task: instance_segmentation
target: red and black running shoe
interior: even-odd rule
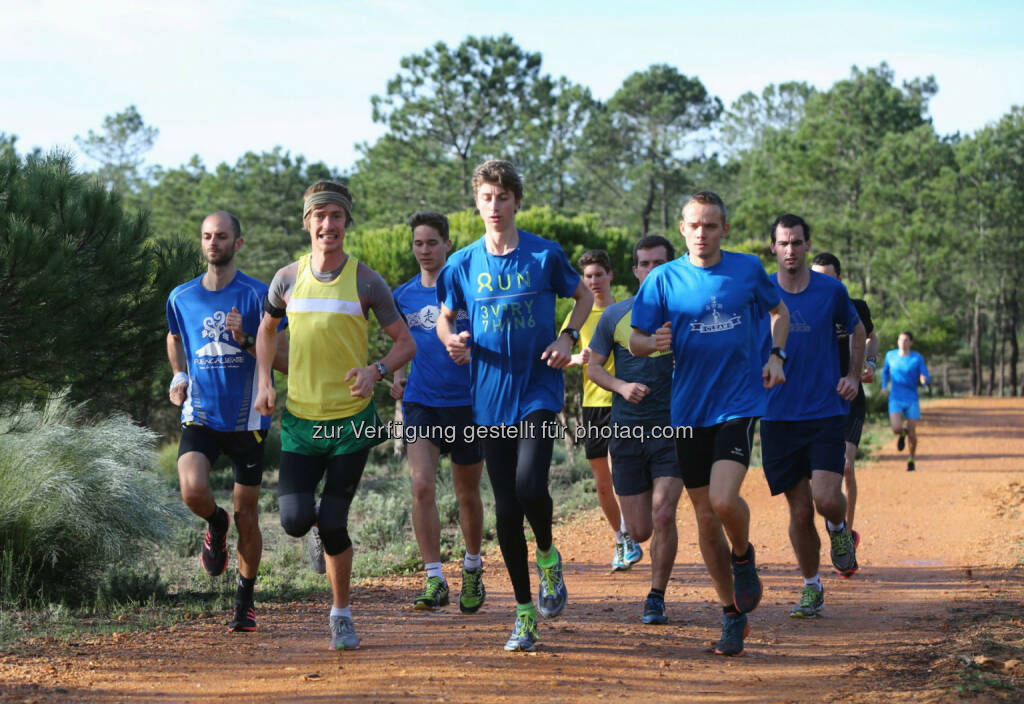
[[[230,516],[227,516],[227,525],[223,533],[215,533],[208,527],[205,536],[200,557],[201,566],[210,576],[218,576],[224,573],[228,562],[228,555],[226,545],[226,539],[230,522]]]

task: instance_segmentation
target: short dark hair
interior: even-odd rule
[[[475,196],[480,186],[486,183],[494,185],[499,185],[512,192],[515,199],[520,202],[523,197],[523,184],[521,176],[512,163],[506,160],[491,159],[481,164],[475,169],[472,179],[473,192]]]
[[[671,242],[663,236],[657,235],[648,235],[638,240],[633,249],[632,258],[632,264],[634,267],[638,265],[638,251],[642,249],[652,249],[661,246],[665,248],[668,261],[675,259],[675,249]]]
[[[841,276],[841,267],[839,259],[833,254],[826,252],[822,252],[815,256],[812,261],[812,265],[827,266],[832,266],[837,276]]]
[[[411,232],[421,225],[426,225],[435,229],[444,240],[450,240],[449,227],[449,222],[446,216],[435,211],[418,211],[411,216],[408,222]]]
[[[577,260],[581,271],[590,265],[595,264],[601,266],[607,272],[611,272],[612,268],[609,255],[606,251],[594,249],[586,252]]]
[[[208,215],[204,220],[215,215],[224,215],[228,217],[231,223],[232,229],[233,239],[238,239],[242,234],[240,222],[238,218],[230,212],[226,210],[218,210]]]
[[[904,331],[901,331],[900,335],[906,335],[912,342],[914,339],[914,337],[911,331],[907,330],[902,330]]]
[[[681,210],[681,214],[692,203],[698,203],[706,205],[713,205],[718,207],[720,211],[723,225],[728,222],[727,210],[723,200],[719,195],[712,191],[708,190],[702,190],[693,194],[685,201]]]
[[[801,226],[807,243],[811,240],[811,226],[801,217],[792,213],[787,213],[777,217],[770,227],[770,238],[773,245],[776,240],[776,231],[778,227],[793,228],[797,226]]]

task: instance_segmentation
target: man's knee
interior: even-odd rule
[[[432,477],[430,479],[420,476],[413,476],[411,483],[411,491],[413,501],[418,504],[433,504],[436,499],[436,493],[435,482]]]
[[[288,535],[294,537],[300,537],[306,534],[317,520],[313,499],[311,495],[303,494],[290,494],[279,497],[279,505],[281,526]]]
[[[235,524],[239,532],[245,532],[249,530],[258,530],[259,524],[259,514],[258,507],[254,506],[245,506],[236,508],[234,512],[234,518]]]
[[[652,510],[653,526],[654,531],[661,533],[670,530],[674,530],[676,525],[676,505],[666,503],[662,505],[655,505]]]
[[[324,548],[325,553],[332,556],[341,554],[351,547],[352,542],[346,526],[334,526],[329,528],[320,527],[318,528]]]

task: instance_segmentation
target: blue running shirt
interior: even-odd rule
[[[503,256],[488,254],[483,237],[452,255],[437,279],[437,298],[451,310],[467,309],[472,336],[470,369],[474,420],[479,425],[514,425],[536,410],[561,411],[564,399],[564,377],[562,371],[548,366],[539,356],[555,338],[555,297],[572,297],[581,279],[559,245],[520,229],[517,248]]]
[[[919,375],[923,375],[930,383],[930,377],[923,357],[918,352],[911,350],[907,356],[901,356],[899,349],[887,351],[885,358],[882,373],[881,388],[885,388],[891,381],[890,399],[900,403],[910,403],[918,401],[918,395]]]
[[[774,309],[779,304],[779,296],[756,256],[722,250],[722,260],[710,267],[697,267],[685,256],[657,267],[648,275],[637,294],[632,313],[632,326],[652,335],[666,321],[671,322],[675,366],[672,379],[672,424],[708,427],[735,418],[761,416],[765,407],[765,393],[762,385],[761,370],[764,364],[759,325],[759,312]]]
[[[787,360],[784,365],[786,382],[768,390],[768,408],[763,420],[790,421],[817,419],[848,414],[850,404],[837,394],[836,387],[841,377],[837,349],[837,327],[852,332],[860,320],[844,285],[832,277],[811,271],[808,285],[799,293],[791,294],[778,287],[776,273],[770,277],[790,313],[790,327],[786,348]],[[762,330],[770,346],[770,333],[768,323],[764,321]]]
[[[467,406],[471,404],[469,365],[456,365],[436,334],[436,324],[441,312],[435,287],[424,287],[418,272],[414,277],[394,290],[395,303],[411,331],[417,347],[402,400],[432,407]],[[455,327],[459,333],[468,329],[468,316],[465,310],[459,309]]]
[[[185,352],[189,380],[181,414],[181,423],[198,423],[217,431],[228,432],[266,429],[270,427],[271,418],[261,416],[253,407],[258,386],[255,358],[241,347],[226,328],[226,316],[235,307],[243,317],[243,329],[255,335],[263,314],[263,303],[268,287],[263,283],[238,271],[232,281],[222,289],[212,292],[202,286],[202,275],[175,288],[168,297],[166,312],[170,333],[180,336]]]

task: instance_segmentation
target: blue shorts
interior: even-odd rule
[[[917,420],[921,418],[920,408],[918,399],[916,398],[911,401],[907,401],[896,399],[890,395],[888,402],[888,410],[889,414],[900,414],[909,419]]]
[[[460,465],[472,465],[483,461],[483,445],[476,433],[470,406],[443,407],[434,407],[412,402],[403,402],[402,406],[404,419],[403,436],[407,443],[427,440],[439,447],[442,454],[450,454],[452,463]]]
[[[760,428],[764,472],[772,495],[777,495],[790,489],[802,480],[811,476],[812,469],[844,474],[846,415],[841,415],[820,419],[793,421],[761,421]]]

